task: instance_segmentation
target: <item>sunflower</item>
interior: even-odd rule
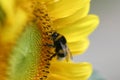
[[[3,80],[45,80],[43,79],[50,80],[87,80],[90,76],[92,72],[92,67],[90,63],[84,62],[76,63],[71,61],[71,60],[68,62],[64,60],[63,61],[59,61],[55,59],[49,60],[48,58],[53,54],[54,50],[52,47],[46,46],[42,46],[47,43],[49,44],[53,44],[53,40],[52,42],[51,39],[48,39],[49,35],[44,35],[45,32],[48,32],[54,30],[59,33],[65,36],[68,45],[71,53],[74,55],[81,54],[85,52],[89,45],[89,41],[88,37],[95,29],[99,22],[99,20],[97,16],[92,14],[88,14],[90,6],[90,0],[9,0],[9,2],[6,0],[0,0],[0,65],[0,79]],[[45,21],[44,25],[42,23]],[[48,29],[49,25],[51,27]],[[45,29],[41,28],[45,27]],[[47,27],[45,26],[48,25]]]

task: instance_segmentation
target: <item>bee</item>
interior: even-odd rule
[[[58,56],[57,57],[58,60],[63,60],[65,58],[68,60],[70,52],[69,47],[68,49],[66,38],[62,35],[56,32],[55,31],[52,35],[52,37],[54,44],[55,49],[55,53],[52,57]],[[72,59],[72,56],[71,57]]]

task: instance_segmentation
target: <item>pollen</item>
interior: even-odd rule
[[[38,73],[35,77],[36,79],[34,80],[42,80],[46,79],[49,72],[50,61],[50,57],[54,54],[54,50],[55,50],[53,46],[54,44],[52,39],[51,36],[52,35],[54,30],[52,26],[52,22],[47,11],[47,9],[45,5],[39,2],[33,2],[33,7],[32,5],[33,13],[32,11],[31,15],[34,16],[32,20],[32,22],[34,22],[37,26],[40,31],[42,39],[41,37],[42,44],[41,45],[41,50],[39,58],[40,59],[39,62],[38,67],[39,65],[38,72]]]

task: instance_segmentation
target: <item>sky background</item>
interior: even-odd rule
[[[95,31],[89,38],[90,38],[90,45],[88,49],[85,54],[82,55],[75,58],[76,61],[87,61],[92,63],[94,68],[95,69],[107,80],[120,80],[120,48],[120,0],[91,0],[91,9],[90,13],[93,13],[99,16],[100,18],[100,24],[99,26]]]

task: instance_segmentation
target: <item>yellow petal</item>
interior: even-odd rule
[[[12,18],[14,16],[13,13],[14,13],[13,10],[15,5],[13,4],[15,4],[14,0],[10,0],[9,2],[6,0],[0,0],[0,4],[3,9],[4,11],[5,9],[5,14],[6,12],[7,16]]]
[[[53,22],[53,26],[57,29],[59,29],[65,26],[66,25],[73,23],[78,20],[79,20],[84,17],[87,16],[87,15],[89,11],[90,4],[88,2],[88,4],[79,10],[75,13],[70,16],[64,18],[58,19]]]
[[[14,0],[10,0],[9,2],[5,0],[0,0],[0,5],[4,11],[6,15],[4,22],[6,24],[2,25],[1,24],[2,28],[0,29],[1,35],[0,33],[1,41],[8,42],[14,42],[14,41],[16,38],[21,32],[22,31],[27,20],[27,14],[25,13],[26,12],[16,6],[15,8],[15,4],[16,5]]]
[[[87,16],[84,18],[77,21],[77,22],[66,25],[64,27],[57,30],[59,33],[64,34],[64,35],[66,38],[68,42],[73,42],[78,41],[82,38],[86,37],[95,30],[97,25],[98,25],[99,21],[98,17],[94,15],[90,15],[88,16]]]
[[[87,5],[90,1],[91,0],[55,0],[53,1],[57,1],[52,3],[48,4],[50,3],[47,4],[48,10],[48,11],[50,14],[52,18],[56,19],[66,17],[73,14],[74,13],[78,10],[82,8]]]
[[[54,74],[50,74],[47,80],[71,80],[67,78],[66,77]]]
[[[26,15],[22,10],[18,10],[13,18],[5,20],[7,21],[4,27],[2,28],[5,28],[0,31],[1,33],[0,37],[1,36],[2,37],[2,41],[7,42],[11,42],[9,41],[13,42],[14,42],[14,41],[20,34],[24,28],[26,26],[24,26],[26,22]]]
[[[73,55],[80,54],[84,53],[88,47],[89,45],[89,40],[85,38],[84,40],[84,38],[76,42],[73,42],[69,43],[68,41],[68,44],[70,51]]]
[[[91,64],[87,63],[88,62],[76,63],[69,62],[63,61],[64,62],[59,62],[55,61],[57,62],[52,62],[51,65],[50,69],[51,73],[48,78],[48,80],[87,80],[91,74],[92,72],[92,68]]]

